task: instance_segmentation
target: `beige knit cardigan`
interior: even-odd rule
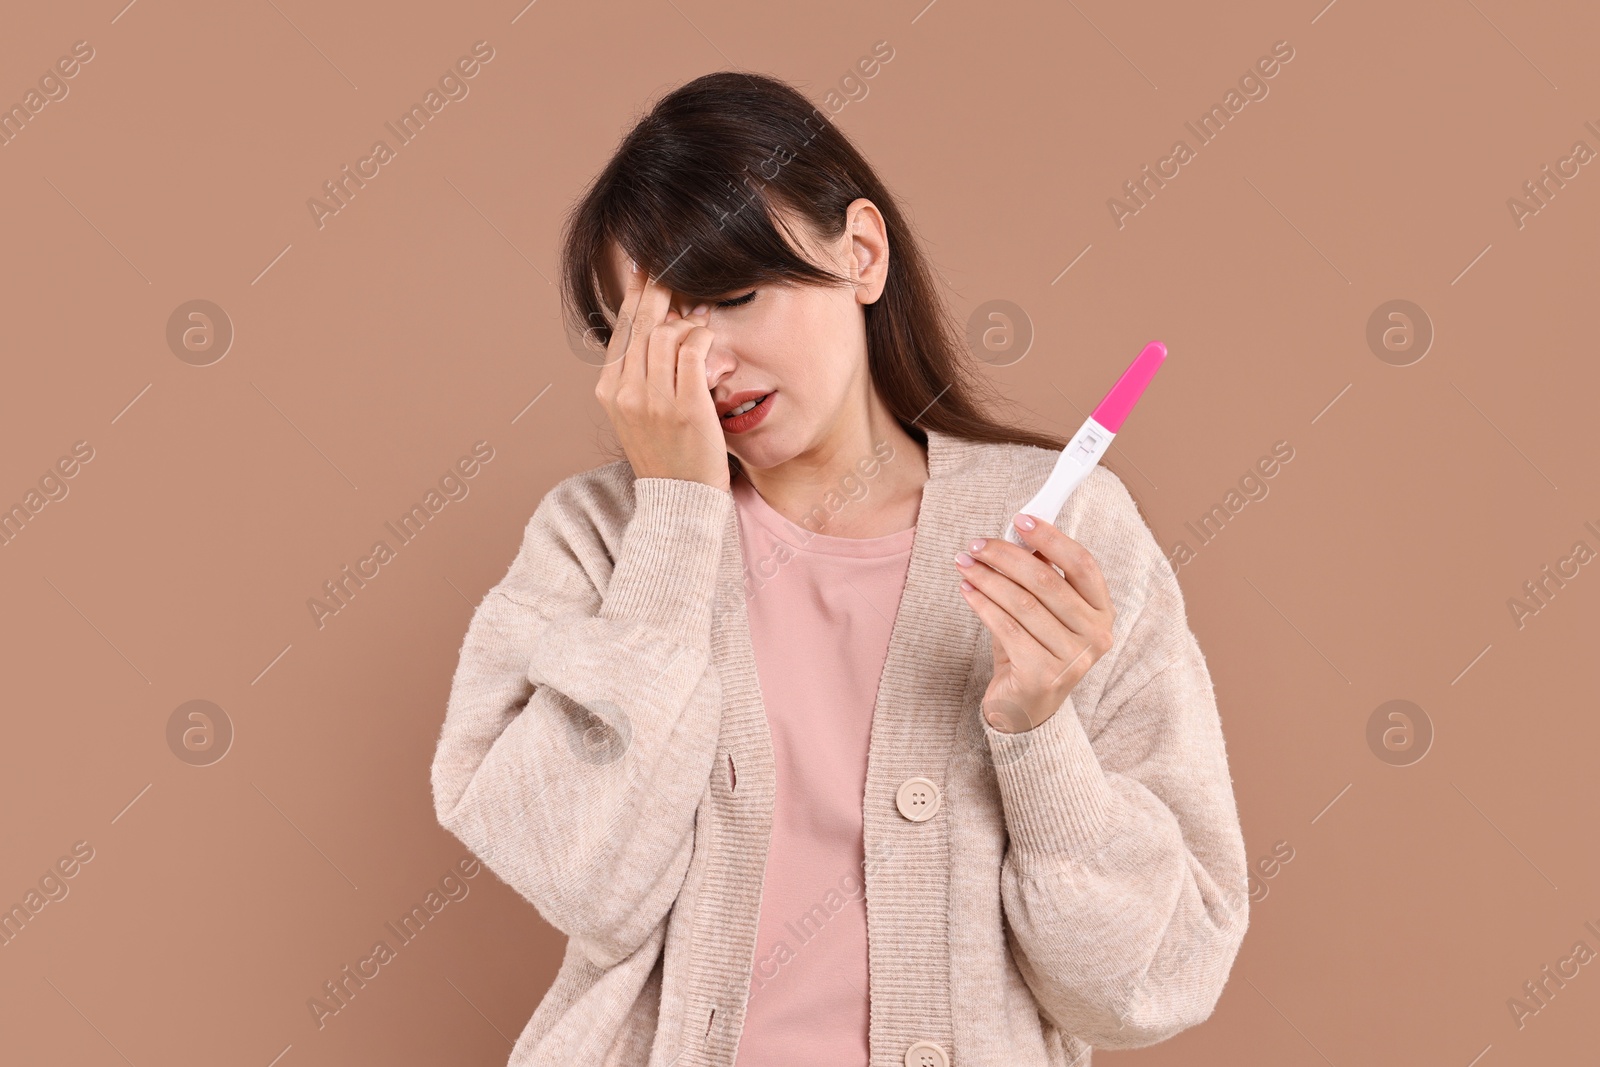
[[[989,633],[961,597],[952,556],[976,536],[996,536],[1046,478],[1057,453],[1025,445],[980,443],[928,430],[928,467],[907,577],[876,700],[863,802],[872,1067],[1088,1067],[1090,1051],[1156,1044],[1210,1016],[1248,926],[1246,857],[1212,684],[1173,571],[1119,477],[1100,466],[1070,498],[1055,522],[1098,561],[1115,606],[1114,641],[1054,715],[1029,732],[998,733],[978,713],[993,664]],[[512,1067],[725,1067],[734,1063],[752,972],[774,793],[774,763],[748,626],[745,573],[732,495],[700,481],[637,477],[623,460],[563,479],[538,504],[507,573],[476,608],[463,644],[430,777],[438,819],[569,940],[558,974],[510,1053]],[[932,817],[913,821],[900,788],[911,778],[929,779],[940,802]]]

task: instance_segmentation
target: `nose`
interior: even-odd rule
[[[714,389],[716,384],[733,373],[737,367],[737,361],[725,339],[719,336],[713,338],[705,360],[707,383],[708,388]]]

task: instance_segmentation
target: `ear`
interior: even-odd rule
[[[858,198],[847,207],[845,236],[849,243],[847,252],[851,273],[856,282],[856,300],[863,305],[875,303],[881,296],[886,284],[889,256],[889,246],[886,222],[876,206],[868,199]]]

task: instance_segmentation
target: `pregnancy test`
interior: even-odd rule
[[[1167,355],[1166,345],[1159,341],[1151,341],[1134,360],[1060,454],[1049,477],[1041,489],[1019,511],[1053,523],[1071,493],[1093,470]],[[1008,523],[1004,539],[1022,547],[1027,547],[1013,525]]]

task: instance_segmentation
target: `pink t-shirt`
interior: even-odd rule
[[[775,807],[759,917],[757,949],[736,1067],[868,1067],[869,979],[864,870],[863,805],[871,725],[880,680],[909,565],[915,528],[865,540],[817,534],[782,517],[742,475],[732,480],[745,566],[745,593],[757,673],[772,738],[776,769]]]

